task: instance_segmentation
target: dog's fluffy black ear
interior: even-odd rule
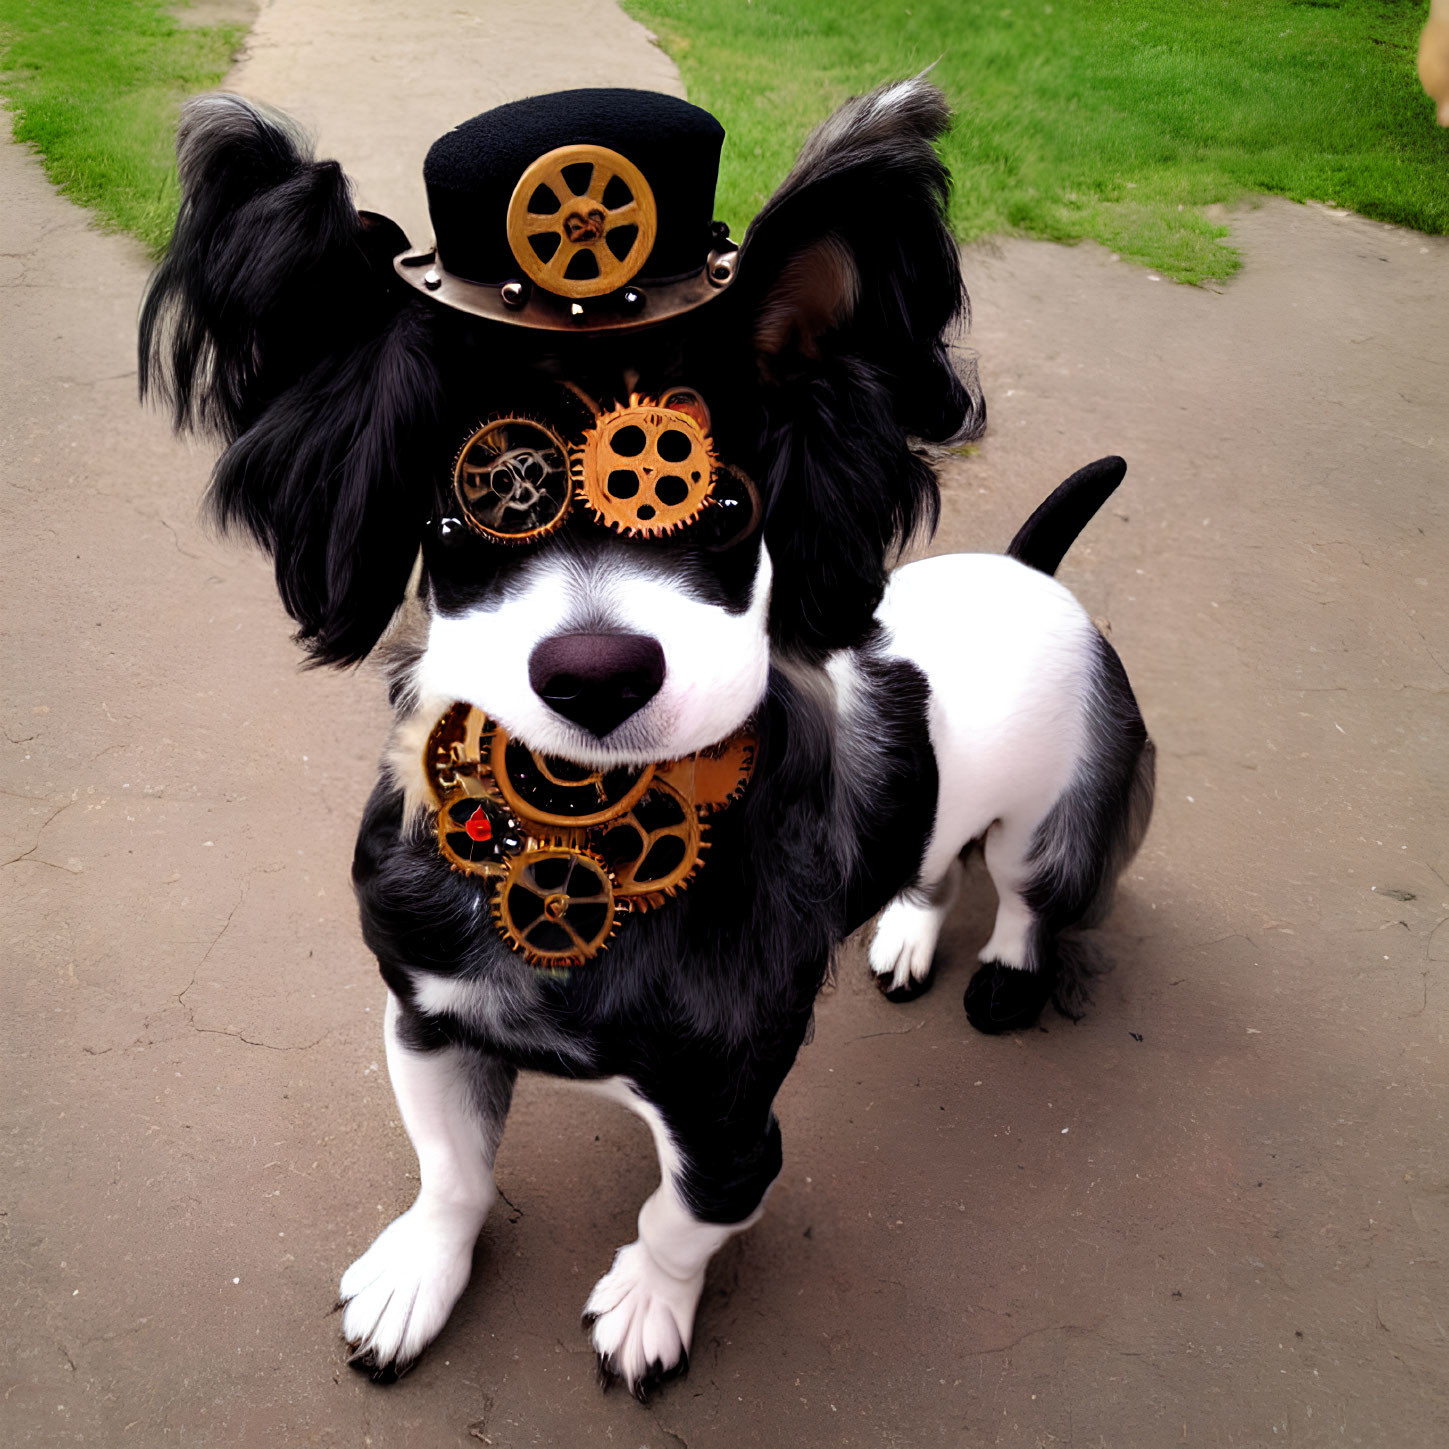
[[[170,248],[150,283],[142,308],[139,353],[141,390],[171,403],[176,427],[213,432],[229,445],[216,467],[208,502],[223,526],[243,526],[274,556],[280,593],[314,659],[320,663],[356,663],[375,645],[406,590],[427,502],[413,497],[420,470],[413,460],[435,406],[436,386],[422,317],[392,273],[391,261],[408,243],[396,224],[354,208],[347,179],[335,161],[316,161],[288,120],[235,96],[214,94],[185,105],[176,142],[182,201]]]
[[[981,433],[986,413],[972,373],[963,385],[947,351],[951,334],[969,307],[945,210],[950,179],[932,144],[948,125],[950,111],[941,92],[921,77],[885,86],[845,104],[813,133],[788,177],[751,225],[742,247],[734,306],[743,309],[761,376],[764,417],[761,455],[769,476],[769,546],[776,563],[773,626],[778,637],[812,648],[834,648],[860,637],[879,601],[890,562],[901,544],[921,527],[934,526],[939,504],[934,474],[914,444],[963,440]]]

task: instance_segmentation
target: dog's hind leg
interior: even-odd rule
[[[667,1116],[632,1083],[616,1077],[603,1090],[641,1116],[650,1127],[660,1159],[661,1182],[639,1211],[637,1240],[618,1249],[611,1267],[595,1286],[584,1309],[603,1380],[621,1379],[641,1401],[659,1383],[687,1367],[694,1320],[710,1259],[728,1239],[752,1225],[762,1213],[764,1197],[781,1169],[780,1128],[766,1106],[753,1127],[740,1102],[717,1093]]]
[[[995,1033],[1021,1029],[1035,1023],[1055,986],[1054,957],[1042,951],[1042,924],[1031,902],[1034,867],[1031,859],[1035,822],[996,821],[986,833],[983,855],[999,900],[992,934],[979,953],[980,966],[966,988],[964,1003],[969,1021],[982,1032]]]
[[[406,1009],[390,992],[384,1026],[389,1073],[404,1125],[418,1156],[420,1188],[414,1204],[384,1229],[368,1250],[348,1268],[341,1281],[342,1333],[354,1350],[349,1361],[381,1382],[403,1374],[436,1336],[468,1282],[474,1245],[495,1196],[493,1162],[512,1095],[515,1071],[490,1056],[431,1036],[424,1020]]]
[[[1078,1019],[1087,1001],[1090,979],[1102,968],[1080,932],[1100,922],[1109,909],[1118,877],[1140,844],[1151,816],[1156,754],[1115,651],[1097,635],[1093,685],[1088,696],[1082,754],[1069,784],[1038,821],[1012,815],[997,821],[985,835],[985,859],[999,898],[995,929],[980,954],[981,964],[965,991],[967,1018],[982,1032],[996,1033],[1030,1027],[1050,998],[1064,1015]]]

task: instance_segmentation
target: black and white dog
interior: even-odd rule
[[[384,1379],[408,1367],[437,1334],[468,1281],[474,1245],[495,1196],[492,1167],[519,1069],[552,1072],[615,1098],[648,1121],[660,1156],[661,1182],[584,1308],[602,1368],[638,1393],[685,1362],[707,1263],[724,1241],[756,1220],[782,1161],[773,1101],[797,1054],[837,946],[879,911],[869,965],[892,1000],[924,990],[965,852],[979,843],[1000,901],[965,998],[970,1020],[985,1032],[1026,1026],[1050,999],[1075,1012],[1082,975],[1074,931],[1098,919],[1150,816],[1154,754],[1118,656],[1051,571],[1125,469],[1111,458],[1075,474],[1035,514],[1006,555],[939,556],[890,572],[902,542],[935,525],[939,493],[924,446],[979,433],[985,410],[952,368],[945,340],[967,305],[944,209],[948,180],[931,143],[948,121],[943,97],[918,79],[850,101],[819,129],[748,232],[728,291],[658,327],[565,334],[510,326],[437,303],[393,265],[408,243],[390,221],[354,210],[337,164],[314,161],[284,120],[228,95],[190,103],[178,139],[183,212],[142,314],[141,383],[173,402],[178,427],[209,427],[227,444],[213,476],[212,509],[272,552],[281,596],[315,662],[348,666],[382,646],[397,720],[358,839],[354,875],[365,935],[389,988],[384,1032],[392,1084],[421,1168],[418,1198],[342,1276],[343,1330],[358,1362]],[[448,869],[434,837],[423,757],[431,728],[455,700],[478,706],[536,751],[603,768],[681,759],[754,721],[756,766],[745,796],[711,822],[708,868],[667,906],[631,920],[596,961],[564,973],[537,972],[492,929],[477,880]],[[714,446],[756,482],[678,533],[633,539],[578,519],[525,547],[502,547],[459,522],[449,462],[477,417],[555,402],[562,386],[604,404],[685,385],[707,406]],[[537,458],[513,459],[520,482],[540,476]]]

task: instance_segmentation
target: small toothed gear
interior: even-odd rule
[[[698,870],[706,847],[705,828],[692,804],[671,785],[656,779],[642,797],[625,813],[595,831],[595,848],[607,865],[615,881],[616,895],[633,910],[650,910],[683,888]]]
[[[491,903],[499,935],[533,967],[560,970],[584,964],[604,948],[617,926],[618,912],[613,883],[604,861],[589,851],[570,846],[552,845],[527,849],[508,862],[507,871]]]
[[[569,462],[577,496],[603,525],[629,537],[663,537],[696,521],[710,500],[717,463],[711,442],[697,415],[698,406],[684,412],[632,393],[627,404],[604,412],[585,434],[582,447],[574,451]]]
[[[752,776],[757,752],[756,737],[748,727],[725,740],[696,752],[693,761],[693,798],[696,806],[706,817],[724,809],[742,796]]]
[[[496,880],[504,874],[509,859],[524,849],[525,838],[519,823],[501,802],[462,790],[446,797],[437,817],[437,836],[440,852],[451,868],[460,873]]]
[[[655,771],[652,765],[601,770],[535,752],[499,728],[491,737],[487,759],[489,771],[505,802],[524,820],[555,829],[577,829],[613,819],[636,802],[646,790]]]
[[[497,797],[497,792],[488,776],[486,760],[496,725],[480,709],[457,701],[441,717],[430,732],[423,756],[424,771],[436,799],[440,802],[462,786],[465,780],[477,781],[478,791]]]

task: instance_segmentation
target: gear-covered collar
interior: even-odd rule
[[[600,770],[531,751],[478,708],[459,702],[444,712],[429,736],[423,763],[437,803],[436,838],[440,853],[452,869],[479,879],[488,888],[494,922],[501,937],[535,968],[558,972],[590,962],[606,947],[624,915],[654,909],[685,888],[704,863],[709,818],[736,800],[747,786],[754,765],[755,737],[749,724],[720,743],[677,761]]]

